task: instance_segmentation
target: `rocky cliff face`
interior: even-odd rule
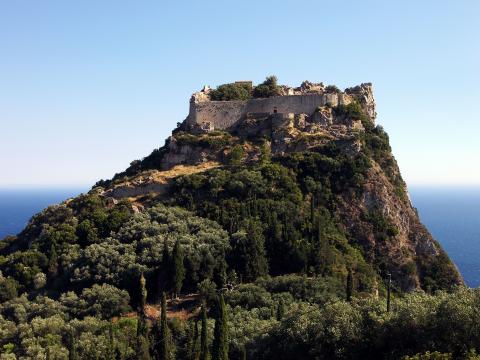
[[[365,170],[349,169],[345,175],[345,183],[353,180],[358,186],[354,188],[348,186],[336,192],[331,208],[350,243],[362,249],[365,259],[383,273],[389,272],[402,290],[410,290],[421,287],[434,289],[462,283],[459,273],[439,245],[420,222],[415,209],[409,200],[408,192],[390,148],[387,135],[380,126],[375,126],[375,104],[370,84],[364,84],[345,91],[353,100],[347,104],[319,106],[312,114],[298,113],[248,114],[230,131],[187,132],[184,125],[175,131],[163,148],[127,170],[124,177],[118,177],[101,190],[105,196],[144,198],[168,194],[165,190],[175,176],[164,176],[160,182],[158,174],[166,173],[179,166],[185,167],[194,172],[205,171],[213,167],[228,166],[234,148],[241,149],[241,160],[245,166],[258,161],[266,150],[276,160],[292,154],[315,152],[326,153],[335,151],[337,157],[349,159],[363,159]],[[148,171],[155,171],[155,176],[140,176]],[[128,182],[132,175],[137,179],[136,183]],[[189,174],[190,170],[176,175]]]

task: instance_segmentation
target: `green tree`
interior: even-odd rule
[[[147,295],[146,284],[146,280],[143,274],[144,273],[141,273],[139,281],[139,301],[138,312],[140,315],[144,315],[144,311],[146,304]]]
[[[147,327],[146,322],[139,318],[137,321],[137,332],[136,355],[136,360],[149,360],[151,359],[149,351],[148,331]]]
[[[387,312],[390,312],[391,304],[391,285],[392,281],[391,279],[391,275],[392,274],[388,273],[387,291]]]
[[[108,339],[109,343],[107,351],[107,359],[110,360],[115,360],[116,352],[116,348],[114,340],[114,330],[112,322],[109,323],[108,332]]]
[[[98,229],[96,228],[94,223],[88,219],[86,219],[81,222],[78,225],[76,229],[76,234],[77,234],[80,245],[85,246],[97,242],[99,238]]]
[[[244,151],[243,146],[242,146],[238,144],[233,147],[230,153],[228,160],[228,164],[232,166],[240,166],[243,158],[244,156]]]
[[[169,292],[171,288],[171,282],[172,284],[171,275],[172,271],[171,270],[171,262],[170,254],[168,246],[168,243],[166,238],[164,238],[162,255],[161,270],[162,277],[161,282],[159,289],[162,289],[164,291]]]
[[[348,270],[346,284],[346,299],[349,303],[350,302],[353,294],[353,274],[351,269],[349,266]]]
[[[220,294],[218,302],[217,317],[215,320],[214,337],[212,351],[212,360],[228,360],[229,347],[228,338],[228,322],[225,304],[224,299],[222,294]]]
[[[67,348],[69,352],[69,360],[78,360],[78,358],[75,340],[74,334],[72,330],[71,330],[67,332],[67,337],[66,342]]]
[[[160,328],[160,337],[158,341],[158,346],[157,353],[160,360],[169,360],[171,351],[170,350],[170,338],[169,329],[167,321],[167,313],[166,296],[164,292],[162,295],[161,307]]]
[[[265,98],[273,96],[276,96],[280,94],[280,89],[278,85],[278,81],[276,76],[275,75],[271,75],[266,78],[265,81],[254,88],[253,95],[255,97]]]
[[[120,348],[117,346],[115,349],[115,360],[123,360],[123,358]]]
[[[18,285],[16,281],[13,279],[9,277],[5,277],[3,276],[1,270],[0,272],[0,303],[7,302],[5,301],[11,300],[17,297],[18,293],[18,288],[17,290]]]
[[[200,354],[200,360],[210,360],[210,357],[208,345],[208,328],[207,321],[206,304],[204,303],[202,304],[201,315],[202,328],[201,333]]]
[[[241,348],[240,360],[246,360],[247,358],[247,353],[245,344],[243,344]]]
[[[323,224],[323,219],[321,214],[318,214],[317,219],[317,234],[316,238],[315,261],[315,269],[318,275],[325,275],[328,267],[327,261],[328,257],[329,247],[328,240],[325,233],[323,231],[327,224]]]
[[[268,274],[268,265],[265,254],[264,238],[261,226],[257,221],[249,221],[245,223],[246,231],[242,231],[238,232],[233,235],[233,251],[236,265],[239,271],[247,281],[253,281],[258,277],[263,276]]]
[[[271,148],[270,143],[266,140],[264,140],[264,141],[261,148],[260,157],[260,165],[262,165],[262,166],[267,164],[270,163],[271,159]]]
[[[84,288],[80,296],[81,305],[79,310],[83,316],[96,316],[100,318],[109,319],[127,312],[130,310],[129,302],[130,298],[128,292],[124,290],[121,290],[109,284],[103,284],[101,285],[95,284],[90,288]]]
[[[49,255],[48,266],[48,275],[49,279],[52,279],[56,277],[58,273],[58,258],[55,245],[52,242]]]
[[[285,307],[284,302],[281,298],[279,302],[278,301],[276,316],[277,321],[281,321],[283,319],[285,312]]]
[[[138,360],[150,360],[149,346],[148,335],[148,330],[145,313],[146,300],[147,298],[146,281],[144,276],[142,272],[139,281],[139,304],[138,308],[137,331],[136,358]]]
[[[186,347],[186,354],[187,360],[195,360],[199,359],[199,344],[198,321],[192,321],[190,325],[190,330],[189,328],[187,336],[188,335]]]
[[[173,269],[174,297],[177,298],[182,288],[183,282],[185,278],[184,253],[181,246],[179,240],[177,240],[174,247],[173,252]]]
[[[251,98],[251,90],[252,92],[251,86],[245,83],[240,84],[236,83],[232,83],[228,84],[223,84],[219,86],[213,90],[209,93],[211,100],[218,101],[244,100],[247,100]]]
[[[195,321],[194,343],[193,360],[199,360],[200,358],[200,339],[198,325],[198,321]]]
[[[227,281],[227,263],[225,259],[225,253],[222,249],[221,253],[218,258],[217,261],[216,268],[215,266],[213,277],[214,281],[218,288],[222,288],[226,285]]]

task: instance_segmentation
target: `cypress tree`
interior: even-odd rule
[[[159,360],[166,360],[170,359],[170,338],[168,325],[167,320],[167,315],[166,296],[164,292],[162,295],[161,309],[160,328],[160,337],[158,343],[158,352]]]
[[[115,360],[116,354],[116,349],[114,344],[113,325],[110,321],[109,328],[109,345],[107,357],[110,360]]]
[[[161,265],[162,269],[161,273],[163,281],[160,285],[159,288],[166,292],[170,291],[171,277],[171,262],[170,255],[168,247],[167,239],[165,237],[163,245],[162,260]]]
[[[174,293],[174,297],[176,298],[180,292],[182,287],[185,276],[184,258],[183,251],[181,247],[180,243],[177,239],[173,251],[173,271]]]
[[[220,294],[218,304],[218,314],[215,320],[214,338],[213,342],[212,355],[212,360],[228,360],[229,345],[228,342],[228,323],[226,309],[224,299],[222,294]]]
[[[196,320],[191,322],[190,327],[188,331],[188,337],[186,347],[186,359],[189,360],[199,360],[200,356],[199,330],[198,329],[198,320]]]
[[[322,223],[320,215],[317,218],[317,228],[316,257],[316,261],[315,267],[318,274],[323,276],[326,272],[327,268],[328,246],[328,240],[323,237],[322,230]]]
[[[388,277],[387,292],[387,312],[390,312],[391,304],[391,275],[392,274],[388,273]]]
[[[49,255],[48,266],[48,277],[51,279],[55,277],[58,273],[58,258],[55,245],[52,242]]]
[[[196,319],[195,324],[194,341],[193,356],[192,360],[199,360],[200,358],[200,348],[199,335],[198,322]]]
[[[247,359],[246,348],[244,344],[241,349],[240,360],[245,360]]]
[[[258,277],[266,275],[268,272],[268,263],[265,256],[264,237],[262,233],[261,227],[258,222],[251,221],[247,224],[246,243],[244,247],[245,255],[244,253],[245,261],[245,277],[249,280],[254,280]]]
[[[188,330],[187,335],[186,352],[186,356],[187,360],[194,360],[195,358],[195,354],[196,332],[196,322],[192,321],[190,324],[190,328]]]
[[[210,360],[210,356],[208,346],[208,337],[207,320],[206,307],[206,303],[202,304],[201,314],[202,314],[201,320],[202,324],[201,336],[200,353],[200,360]]]
[[[138,308],[137,329],[136,360],[150,360],[148,337],[148,330],[146,321],[145,310],[147,294],[146,286],[146,282],[145,278],[142,273],[140,277],[139,284],[139,304]]]
[[[67,348],[69,352],[69,360],[78,360],[78,355],[77,355],[75,339],[74,335],[72,330],[67,332]]]
[[[310,219],[313,226],[315,219],[315,196],[313,192],[311,193],[310,210]]]
[[[277,321],[281,321],[283,319],[285,312],[285,308],[283,300],[280,300],[278,304],[277,309],[276,317]]]
[[[115,360],[123,360],[123,359],[120,349],[117,347],[116,346],[115,353]]]
[[[150,355],[149,350],[148,331],[145,319],[139,317],[137,321],[137,333],[136,356],[136,360],[149,360],[151,359]]]
[[[216,268],[215,266],[214,271],[213,278],[214,276],[214,281],[218,288],[222,288],[226,286],[227,282],[227,264],[225,258],[225,253],[223,249],[222,251],[218,258],[216,262]]]
[[[139,304],[138,311],[139,315],[140,315],[144,317],[144,309],[146,305],[147,294],[146,285],[146,280],[143,274],[144,273],[141,273],[139,283]]]
[[[347,280],[346,287],[346,299],[349,303],[350,302],[353,294],[353,274],[351,268],[348,268]]]

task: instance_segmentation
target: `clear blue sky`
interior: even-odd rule
[[[0,1],[0,186],[88,186],[101,178],[108,178],[127,167],[130,161],[145,156],[161,145],[177,123],[187,116],[189,95],[206,84],[215,85],[240,79],[249,79],[259,83],[266,75],[276,74],[282,83],[297,85],[306,79],[336,84],[342,88],[365,82],[373,82],[378,106],[378,121],[389,132],[394,152],[408,184],[480,184],[480,123],[478,108],[480,104],[480,4],[479,0],[437,1],[249,1],[41,1]]]

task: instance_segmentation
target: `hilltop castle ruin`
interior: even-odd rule
[[[207,85],[200,91],[193,94],[191,98],[189,114],[185,122],[188,130],[195,131],[208,132],[214,130],[232,130],[240,123],[246,119],[273,116],[277,118],[287,117],[291,118],[295,115],[304,115],[312,122],[323,123],[327,125],[335,124],[335,119],[332,115],[331,108],[341,105],[347,105],[354,101],[358,102],[367,116],[374,122],[376,116],[375,105],[371,83],[366,83],[340,91],[334,87],[326,87],[321,83],[311,83],[305,80],[300,87],[294,88],[284,86],[280,87],[282,95],[266,98],[254,98],[243,101],[211,101],[209,94],[211,90]],[[244,81],[240,83],[252,83]]]

